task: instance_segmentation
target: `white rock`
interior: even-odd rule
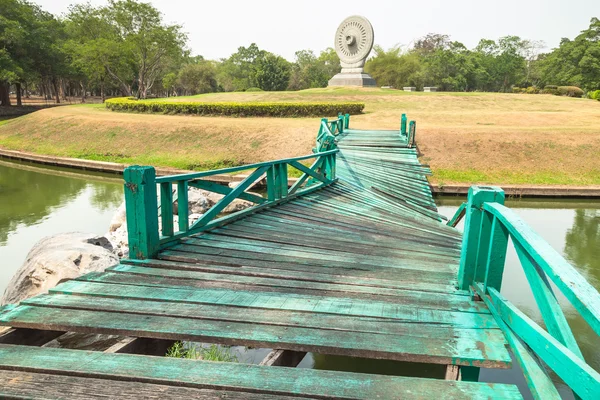
[[[38,294],[47,292],[51,288],[63,281],[75,278],[90,272],[102,271],[111,266],[118,264],[119,260],[114,253],[110,242],[104,237],[93,234],[77,232],[59,234],[42,239],[31,249],[23,265],[17,271],[9,283],[2,299],[1,304],[15,303]]]
[[[111,220],[109,228],[109,232],[113,232],[123,225],[126,224],[126,212],[125,203],[123,202],[118,208]]]

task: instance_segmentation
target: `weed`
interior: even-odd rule
[[[189,343],[185,344],[180,341],[176,341],[167,351],[166,356],[174,358],[183,358],[199,360],[211,361],[234,362],[238,362],[237,357],[231,353],[230,349],[221,347],[213,344],[208,347],[204,347]]]

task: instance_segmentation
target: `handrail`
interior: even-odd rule
[[[447,225],[452,227],[456,227],[461,220],[462,220],[466,213],[466,207],[467,203],[463,202],[456,211],[454,215],[447,223]]]
[[[250,164],[246,165],[221,169],[168,176],[156,177],[155,168],[147,166],[131,166],[124,170],[126,208],[130,254],[131,259],[145,259],[155,257],[159,250],[171,242],[190,235],[221,226],[263,208],[278,204],[322,188],[336,181],[336,155],[338,151],[335,136],[343,132],[348,128],[350,116],[339,114],[337,118],[332,120],[322,119],[317,137],[317,145],[312,154],[303,156]],[[189,221],[188,200],[188,191],[190,187],[197,188],[224,196],[194,222]],[[234,173],[242,171],[250,171],[248,176],[233,188],[202,179],[213,175]],[[237,198],[254,203],[251,207],[222,217],[221,213]],[[266,179],[266,193],[261,195],[249,191],[254,183]],[[288,186],[288,171],[290,167],[299,170],[302,174],[293,185]],[[173,215],[175,200],[177,204],[177,216]],[[312,163],[308,166],[301,162],[313,159]]]
[[[524,371],[530,390],[535,398],[561,398],[537,358],[541,359],[550,368],[582,399],[593,398],[600,392],[600,375],[586,363],[553,290],[550,280],[556,286],[590,326],[596,334],[600,335],[600,294],[556,251],[535,232],[515,213],[504,205],[504,191],[495,187],[471,187],[465,208],[466,216],[459,274],[459,286],[463,289],[471,289],[486,303],[498,322]],[[509,237],[513,244],[547,329],[543,329],[518,309],[500,294],[504,265]]]

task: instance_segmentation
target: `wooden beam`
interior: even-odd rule
[[[294,351],[278,349],[272,351],[258,364],[264,366],[275,366],[292,367],[296,367],[302,360],[306,356],[307,352]]]
[[[460,374],[459,375],[460,370],[460,367],[456,365],[447,365],[445,376],[444,380],[459,380]]]

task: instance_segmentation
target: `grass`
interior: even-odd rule
[[[177,341],[167,350],[166,357],[183,358],[210,361],[233,362],[239,362],[236,356],[232,354],[228,348],[224,348],[213,344],[209,347],[204,347],[192,344],[185,344],[181,341]]]
[[[169,99],[175,101],[361,101],[366,103],[365,114],[351,117],[351,127],[370,129],[397,129],[402,111],[417,122],[417,139],[422,162],[429,164],[434,171],[433,184],[469,183],[559,185],[600,185],[600,108],[598,101],[553,96],[485,93],[419,93],[380,89],[328,88],[291,92],[219,93]],[[0,121],[0,147],[60,156],[201,170],[309,154],[314,146],[320,118],[248,118],[180,116],[116,113],[94,104],[50,108],[8,121]]]

